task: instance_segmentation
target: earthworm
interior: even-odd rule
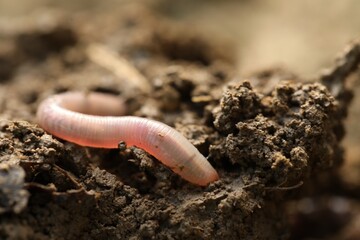
[[[219,179],[218,173],[201,153],[180,133],[171,127],[158,121],[134,116],[115,116],[123,113],[125,105],[116,97],[109,94],[97,93],[66,92],[52,96],[44,100],[39,106],[37,113],[37,120],[40,126],[50,133],[62,139],[84,146],[103,148],[118,148],[120,142],[125,142],[127,146],[135,146],[143,149],[152,155],[173,171],[189,182],[202,186],[206,186],[210,183]],[[104,116],[109,114],[113,116]]]

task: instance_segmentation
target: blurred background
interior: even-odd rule
[[[317,73],[319,69],[330,65],[336,53],[340,51],[345,44],[359,36],[360,22],[360,2],[355,0],[320,0],[315,2],[310,0],[296,0],[292,1],[280,0],[226,0],[220,1],[212,0],[208,1],[202,0],[195,1],[189,0],[176,1],[154,0],[142,1],[142,2],[167,17],[189,25],[197,30],[231,40],[239,46],[237,52],[239,63],[239,71],[251,71],[272,66],[283,66],[303,76],[311,76]],[[110,11],[125,4],[131,4],[132,0],[114,0],[102,1],[88,0],[66,1],[34,0],[23,1],[19,0],[0,0],[0,11],[1,17],[11,17],[31,14],[44,8],[54,9],[58,8],[67,11]]]

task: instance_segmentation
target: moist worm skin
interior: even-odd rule
[[[80,145],[101,148],[118,148],[118,144],[123,141],[129,146],[135,146],[143,149],[155,157],[165,165],[186,180],[197,185],[205,186],[214,181],[219,179],[217,172],[200,152],[180,133],[166,124],[153,120],[132,116],[94,116],[110,114],[115,115],[123,113],[125,108],[122,102],[118,98],[108,94],[96,93],[67,92],[50,97],[42,102],[39,107],[37,113],[37,121],[41,127],[50,133],[60,138]]]

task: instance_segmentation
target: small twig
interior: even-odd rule
[[[360,39],[350,44],[344,51],[336,60],[335,64],[332,68],[324,70],[321,74],[320,78],[320,82],[322,82],[330,90],[333,95],[337,98],[341,95],[346,91],[345,81],[349,75],[358,69],[360,62]]]
[[[63,174],[75,185],[79,188],[82,188],[82,186],[77,180],[75,176],[74,176],[69,172],[65,170],[59,166],[55,164],[53,164],[45,163],[41,161],[37,161],[21,160],[20,164],[24,164],[42,165],[46,165],[50,168],[56,169],[57,170]],[[34,177],[33,181],[35,179],[36,175],[36,173]],[[33,183],[32,181],[31,183]]]
[[[51,166],[55,169],[56,169],[67,177],[72,183],[78,187],[78,189],[82,189],[83,187],[76,178],[75,176],[74,176],[69,172],[65,170],[57,165],[53,164],[55,165]]]
[[[254,182],[243,186],[242,189],[247,189],[254,186],[259,185],[259,182]]]
[[[56,192],[57,190],[56,186],[52,183],[48,185],[44,185],[36,182],[26,182],[25,184],[24,182],[24,187],[28,189],[34,188],[49,192]]]
[[[300,181],[300,182],[292,186],[285,187],[281,187],[281,185],[285,184],[283,183],[278,186],[272,187],[265,187],[265,190],[273,191],[277,190],[282,191],[280,190],[284,191],[291,190],[298,188],[303,185],[303,181]]]
[[[140,90],[145,93],[149,93],[151,90],[151,86],[146,78],[128,61],[124,58],[117,54],[116,52],[112,51],[105,46],[100,44],[90,44],[87,48],[86,52],[90,60],[102,67],[105,68],[127,83],[128,86],[132,86]]]

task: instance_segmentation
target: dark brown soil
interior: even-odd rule
[[[354,43],[327,72],[310,82],[281,69],[266,69],[244,80],[235,75],[235,61],[231,45],[219,39],[202,36],[187,27],[168,22],[141,7],[131,7],[109,14],[98,14],[96,18],[88,13],[74,16],[59,14],[42,23],[39,16],[26,16],[21,26],[15,25],[0,35],[0,239],[290,239],[302,239],[309,231],[302,231],[310,221],[305,221],[307,217],[316,222],[316,216],[327,216],[333,230],[339,232],[351,221],[349,210],[340,214],[325,204],[311,215],[301,211],[296,200],[327,189],[331,183],[351,192],[337,176],[335,172],[344,160],[344,149],[341,142],[345,134],[344,123],[352,94],[345,81],[356,69],[360,61],[359,43]],[[38,104],[47,96],[68,90],[99,91],[122,96],[128,101],[129,114],[160,120],[178,129],[205,155],[220,174],[220,180],[203,188],[184,181],[141,149],[129,148],[124,151],[84,148],[49,135],[36,124],[35,114]],[[92,59],[89,47],[95,44],[126,59],[151,86],[151,90],[133,86],[132,78],[126,73],[122,76]],[[321,200],[328,203],[332,198]]]

